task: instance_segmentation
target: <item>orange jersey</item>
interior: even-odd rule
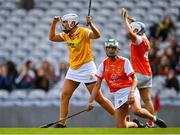
[[[140,44],[136,44],[132,42],[131,45],[131,60],[132,66],[135,72],[138,72],[144,75],[152,75],[152,73],[148,57],[148,47],[150,44],[147,38],[143,38],[139,36],[136,37],[141,39]]]
[[[103,61],[100,65],[97,72],[96,76],[101,79],[105,78],[105,79],[110,90],[110,92],[115,92],[123,88],[129,87],[132,86],[133,81],[131,77],[132,73],[133,75],[134,73],[133,69],[128,59],[126,58],[117,56],[115,60],[116,61],[110,61],[108,58]]]
[[[91,39],[88,37],[90,30],[86,28],[79,27],[76,32],[71,35],[69,34],[63,33],[65,32],[61,33],[60,32],[60,36],[67,42],[67,46],[69,50],[69,58],[70,68],[73,69],[77,69],[83,65],[85,63],[89,62],[93,60],[93,56],[92,49]]]

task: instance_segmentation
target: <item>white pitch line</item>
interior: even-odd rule
[[[121,135],[119,134],[124,135],[180,135],[178,134],[120,134],[122,133],[118,134],[44,134],[41,133],[37,134],[0,134],[1,135]]]

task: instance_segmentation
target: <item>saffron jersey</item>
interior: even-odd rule
[[[131,63],[133,68],[135,72],[138,72],[144,75],[152,75],[152,73],[148,57],[148,49],[150,45],[150,43],[147,38],[139,36],[137,36],[136,39],[135,44],[133,41],[131,44]]]
[[[67,42],[67,46],[69,50],[69,60],[70,68],[72,69],[76,69],[80,68],[83,64],[88,62],[93,61],[92,47],[91,40],[89,37],[90,30],[86,28],[79,27],[76,31],[76,32],[72,34],[60,33],[60,36]]]
[[[128,59],[123,57],[117,56],[116,55],[115,61],[111,61],[107,58],[99,65],[98,70],[96,74],[96,78],[97,77],[101,79],[105,78],[107,84],[110,90],[110,92],[115,92],[123,88],[130,87],[132,86],[133,81],[131,77],[132,74],[134,74],[134,71]]]

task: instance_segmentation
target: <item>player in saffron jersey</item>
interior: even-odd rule
[[[144,118],[148,118],[155,122],[158,125],[164,127],[166,126],[164,122],[153,115],[150,112],[143,108],[141,108],[139,91],[138,91],[136,87],[137,85],[137,79],[135,75],[134,71],[128,59],[117,55],[119,48],[118,42],[114,39],[110,39],[105,42],[105,49],[107,57],[107,58],[103,60],[103,62],[99,65],[98,70],[96,75],[98,79],[97,80],[96,84],[92,92],[91,96],[87,105],[87,110],[91,110],[93,107],[93,101],[96,97],[99,90],[101,86],[102,80],[105,79],[110,91],[114,96],[115,113],[115,117],[116,127],[121,128],[135,127],[139,127],[141,126],[139,123],[127,121],[127,117],[129,114],[128,109],[129,111],[129,104],[133,113],[139,116]]]
[[[64,82],[62,90],[62,92],[60,104],[60,114],[59,118],[62,119],[67,117],[68,113],[69,101],[73,93],[80,83],[85,83],[86,86],[90,94],[91,92],[97,79],[95,76],[95,74],[97,70],[95,64],[93,60],[92,45],[91,41],[92,39],[96,39],[100,37],[100,33],[92,21],[92,17],[90,16],[87,17],[87,25],[88,23],[91,29],[80,27],[78,25],[79,21],[79,17],[75,14],[73,13],[72,13],[64,15],[62,18],[59,16],[55,16],[53,20],[50,28],[49,37],[50,40],[56,42],[61,42],[65,41],[67,43],[67,47],[69,50],[69,59],[70,67],[67,72]],[[102,107],[112,115],[114,116],[115,109],[114,108],[112,103],[99,92],[97,97],[96,100]],[[56,33],[56,25],[59,21],[61,23],[63,32],[61,33]],[[66,127],[66,121],[61,121],[60,123],[55,126],[56,127]]]
[[[129,21],[128,11],[126,9],[122,9],[125,10],[121,12],[123,12],[122,15],[123,16],[126,30],[131,41],[131,63],[133,68],[136,73],[136,74],[138,81],[137,88],[139,89],[140,95],[147,109],[150,113],[154,115],[154,110],[153,103],[151,97],[151,93],[150,89],[152,86],[152,73],[148,57],[148,53],[150,49],[151,49],[149,40],[148,39],[145,34],[145,27],[144,23],[135,21],[135,20],[132,22]]]

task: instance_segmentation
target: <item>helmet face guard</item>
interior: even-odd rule
[[[119,49],[120,49],[119,46],[119,45],[118,41],[112,38],[110,40],[109,38],[106,42],[105,40],[105,47],[111,47],[109,46],[116,47]]]
[[[62,29],[65,33],[69,33],[74,27],[78,25],[79,21],[79,19],[78,15],[77,15],[73,13],[69,13],[71,14],[67,14],[62,17],[62,26],[61,24]],[[72,23],[74,22],[74,24],[72,27]]]
[[[118,41],[114,39],[109,39],[106,41],[105,42],[106,54],[107,56],[112,58],[116,56],[118,54],[119,50],[120,50]],[[111,53],[107,51],[107,48],[114,48],[115,50],[114,54],[113,52]]]
[[[65,27],[62,25],[61,26],[63,32],[68,33],[76,26],[78,25],[78,23],[76,24],[72,27],[71,28],[71,23],[73,22],[67,24],[69,25]]]
[[[145,33],[145,24],[141,22],[132,22],[130,25],[134,33],[134,31],[137,30],[137,32],[135,32],[137,35],[143,35],[141,34]]]

